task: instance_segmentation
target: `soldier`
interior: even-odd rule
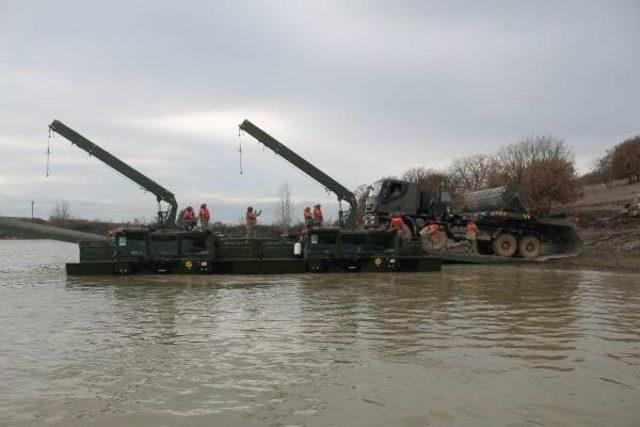
[[[435,221],[430,221],[427,226],[427,230],[428,234],[432,236],[439,232],[440,230],[438,223]]]
[[[313,216],[310,207],[305,207],[303,211],[304,223],[306,228],[310,228],[313,224]]]
[[[261,210],[254,211],[253,207],[249,206],[245,214],[246,232],[246,238],[255,238],[256,234],[255,229],[257,225],[257,217],[261,215]]]
[[[402,230],[404,223],[400,214],[396,212],[392,215],[390,223],[390,229],[398,230]]]
[[[192,206],[188,206],[183,212],[183,216],[184,226],[187,230],[192,230],[195,228],[196,224],[195,212]]]
[[[203,231],[208,229],[209,226],[210,214],[206,203],[202,203],[204,204],[201,204],[199,214],[200,224]]]
[[[323,213],[320,204],[316,204],[314,207],[313,212],[313,225],[318,228],[322,226],[323,220]]]
[[[473,218],[469,216],[467,221],[465,238],[470,242],[471,246],[473,252],[478,253],[477,234],[479,230]]]
[[[398,207],[392,214],[390,218],[390,223],[389,221],[388,229],[393,231],[397,234],[403,235],[405,225],[402,216],[401,212]]]

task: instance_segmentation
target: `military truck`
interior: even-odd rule
[[[473,220],[479,229],[477,236],[477,249],[480,255],[496,255],[502,257],[519,257],[527,259],[539,259],[562,256],[575,253],[581,245],[580,240],[572,226],[538,220],[525,206],[516,188],[510,187],[499,187],[465,194],[463,210],[456,212],[451,208],[451,197],[446,191],[440,190],[435,194],[421,190],[418,184],[396,179],[383,179],[370,186],[366,202],[363,228],[374,229],[387,229],[391,214],[400,212],[404,222],[414,238],[418,238],[428,221],[437,221],[441,231],[438,236],[433,236],[431,249],[444,251],[465,240],[467,222]]]

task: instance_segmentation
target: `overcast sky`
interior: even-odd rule
[[[265,208],[265,220],[270,220],[280,184],[288,181],[297,209],[317,200],[330,206],[328,215],[336,217],[334,197],[301,172],[263,148],[247,134],[239,139],[237,125],[247,117],[349,188],[417,166],[445,167],[454,157],[491,151],[531,133],[549,133],[565,139],[572,147],[582,172],[613,143],[640,132],[640,1],[561,2],[489,1],[213,1],[207,2],[143,1],[0,1],[0,215],[29,215],[31,199],[37,216],[47,217],[57,199],[68,200],[75,216],[117,220],[153,217],[156,200],[116,173],[56,135],[51,142],[50,177],[45,179],[47,124],[57,118],[176,193],[180,205],[210,202],[215,219],[236,222],[248,204]],[[242,141],[244,174],[240,176],[238,146]]]

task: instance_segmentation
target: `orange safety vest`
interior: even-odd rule
[[[186,219],[193,219],[195,216],[195,214],[193,210],[190,210],[188,209],[184,211],[183,218]]]
[[[313,216],[318,219],[321,220],[323,219],[323,214],[321,208],[317,207],[319,208],[314,208],[313,212]]]
[[[391,227],[393,228],[397,228],[402,229],[404,224],[404,223],[401,217],[399,216],[395,216],[391,218]]]
[[[209,220],[210,218],[210,213],[208,209],[206,208],[200,208],[199,215],[200,218],[205,220]]]
[[[466,227],[466,233],[469,234],[474,234],[478,232],[478,228],[475,223],[471,222],[467,222]]]
[[[311,219],[312,217],[312,215],[311,210],[306,210],[306,209],[303,211],[304,219]]]

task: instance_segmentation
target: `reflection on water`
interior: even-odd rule
[[[21,425],[388,425],[640,425],[640,281],[637,276],[586,272],[565,272],[501,266],[447,266],[439,273],[254,276],[153,276],[66,278],[61,264],[77,257],[77,247],[59,242],[0,242],[0,424]]]

